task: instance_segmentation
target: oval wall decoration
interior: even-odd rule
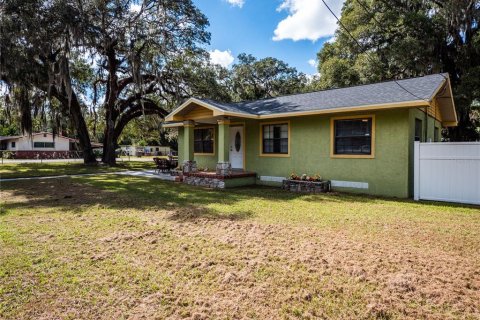
[[[237,132],[235,136],[235,148],[237,152],[239,152],[241,147],[241,136],[239,132],[237,130]]]

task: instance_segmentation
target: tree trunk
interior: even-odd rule
[[[117,142],[114,136],[114,127],[115,125],[113,120],[109,118],[106,122],[103,150],[102,162],[109,165],[115,165],[116,163],[116,158],[115,147],[117,143]]]
[[[107,110],[106,115],[106,119],[104,135],[103,148],[102,162],[109,165],[115,165],[116,161],[115,148],[116,142],[114,138],[114,132],[115,122],[112,118],[112,112],[109,110]]]
[[[108,72],[109,74],[106,91],[106,98],[104,106],[106,113],[105,112],[106,125],[104,133],[104,141],[102,162],[109,165],[116,165],[116,159],[115,148],[116,146],[116,139],[114,139],[114,135],[115,123],[118,116],[118,112],[115,108],[115,104],[119,96],[118,81],[117,73],[118,61],[116,58],[115,47],[117,43],[117,40],[112,40],[106,48],[106,53],[108,60]]]
[[[88,130],[81,109],[79,102],[75,93],[73,93],[69,104],[68,99],[61,95],[55,90],[53,90],[52,95],[56,97],[60,102],[64,108],[68,110],[75,128],[78,137],[80,149],[83,154],[84,164],[96,164],[97,162],[92,148]]]
[[[83,153],[84,164],[95,164],[97,161],[92,148],[90,139],[87,127],[84,119],[81,113],[80,107],[75,97],[75,104],[73,100],[71,107],[70,105],[72,119],[75,125],[79,142],[80,148]]]

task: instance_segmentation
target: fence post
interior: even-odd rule
[[[420,142],[415,140],[414,145],[414,200],[418,201],[419,199],[420,201]]]

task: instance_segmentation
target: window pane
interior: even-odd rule
[[[280,154],[288,154],[288,124],[276,124],[272,125],[263,125],[262,128],[263,134],[262,132],[263,142],[262,140],[263,148],[263,153]]]
[[[203,142],[203,152],[206,153],[213,153],[213,141],[211,140],[207,140]]]
[[[281,139],[281,153],[288,153],[288,139]]]
[[[213,134],[212,129],[207,129],[203,130],[204,135],[203,135],[202,139],[205,140],[212,140],[213,136]]]
[[[280,139],[274,139],[273,142],[273,153],[279,153],[281,152],[280,143]]]
[[[195,129],[194,132],[194,139],[197,140],[201,140],[202,136],[202,130],[198,129]]]
[[[286,124],[282,125],[281,126],[281,138],[288,138],[288,125]]]
[[[214,133],[213,128],[199,128],[194,130],[194,152],[197,153],[213,153],[214,137]]]
[[[370,135],[371,129],[371,119],[354,119],[350,120],[335,120],[336,137],[349,136],[366,136]]]
[[[335,154],[352,154],[367,155],[371,154],[371,142],[372,118],[367,118],[365,119],[357,119],[335,120],[334,127],[335,133],[334,150]]]
[[[273,140],[264,140],[263,147],[264,147],[263,150],[264,153],[273,153]]]
[[[270,135],[270,133],[272,126],[266,125],[264,126],[263,127],[263,137],[264,139],[268,139],[271,138]]]
[[[203,149],[202,141],[194,141],[194,152],[199,153],[201,153]]]

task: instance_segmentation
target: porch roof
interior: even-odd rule
[[[233,103],[223,103],[211,100],[192,98],[188,100],[166,117],[166,121],[182,121],[194,106],[210,110],[210,117],[221,116],[228,116],[259,119],[285,117],[329,113],[385,109],[404,107],[434,107],[435,103],[439,107],[444,125],[456,125],[457,121],[454,103],[448,74],[435,74],[421,77],[342,88],[299,94],[290,95],[273,98]]]

